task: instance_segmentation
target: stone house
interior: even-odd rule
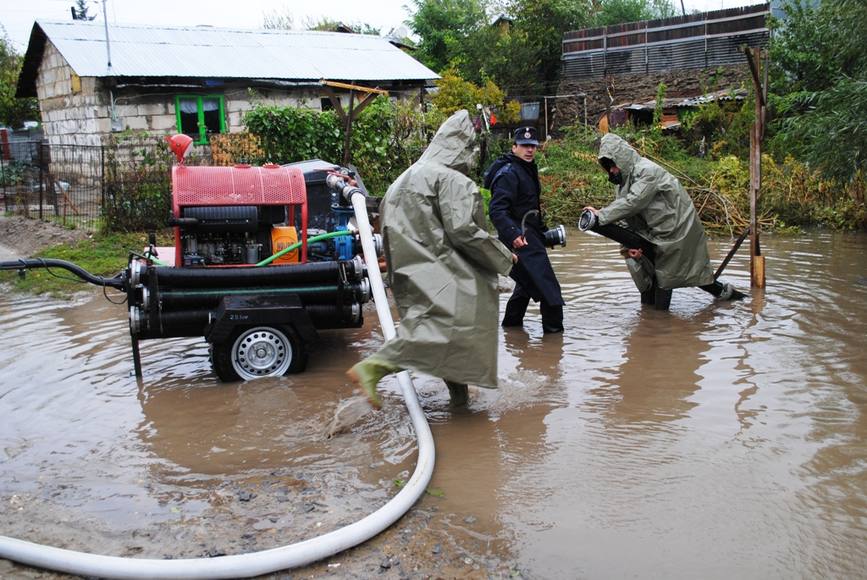
[[[52,22],[36,21],[33,26],[17,88],[17,97],[38,97],[45,137],[51,145],[100,146],[111,133],[128,129],[160,134],[184,132],[200,144],[207,143],[210,134],[243,131],[243,114],[258,103],[324,109],[339,105],[346,107],[350,100],[350,87],[370,87],[388,91],[392,97],[417,97],[438,75],[389,42],[379,36],[330,32],[271,30],[233,30],[208,27],[173,27],[113,25],[83,21]]]

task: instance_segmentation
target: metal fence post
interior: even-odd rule
[[[44,188],[44,181],[45,177],[44,172],[44,148],[42,143],[38,143],[39,152],[38,156],[39,170],[39,219],[43,220],[43,210]],[[27,202],[25,199],[25,206]]]
[[[10,175],[7,175],[4,163],[2,152],[0,152],[0,185],[2,185],[2,190],[4,202],[4,211],[8,213],[8,206],[9,208],[8,200],[7,187],[6,183],[9,179]]]
[[[105,215],[105,195],[106,191],[105,182],[105,145],[101,143],[100,148],[100,188],[101,192],[100,211],[103,216]]]

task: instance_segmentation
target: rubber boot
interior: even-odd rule
[[[457,408],[466,406],[468,402],[468,384],[460,383],[444,380],[449,391],[450,397],[450,406]]]
[[[543,301],[540,308],[542,317],[543,334],[562,333],[564,329],[563,324],[563,307],[560,305],[549,305]]]
[[[526,295],[520,290],[516,290],[507,302],[503,319],[501,325],[504,327],[519,327],[523,326],[523,319],[530,301],[530,297]]]
[[[357,363],[346,372],[347,376],[356,384],[361,387],[371,405],[376,409],[380,409],[382,405],[381,400],[377,392],[377,385],[382,378],[403,369],[385,361],[371,356]]]
[[[655,280],[647,290],[641,291],[641,305],[654,305],[655,301],[656,293],[658,288]]]
[[[673,291],[670,289],[665,289],[655,288],[654,303],[654,309],[664,311],[670,310],[669,309]]]
[[[722,283],[718,281],[715,281],[711,284],[699,286],[700,289],[710,293],[720,301],[735,300],[739,300],[744,298],[747,296],[736,289],[729,283]]]
[[[653,305],[655,302],[655,295],[656,291],[655,287],[652,287],[647,290],[641,292],[641,305]]]

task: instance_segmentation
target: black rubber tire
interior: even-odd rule
[[[253,327],[238,327],[226,342],[212,344],[210,349],[212,369],[222,382],[233,382],[271,376],[279,376],[301,372],[305,369],[308,357],[302,343],[292,328],[281,326],[270,327],[261,325]],[[271,371],[265,371],[261,374],[243,371],[243,362],[235,361],[235,356],[241,352],[233,352],[242,336],[246,339],[257,335],[261,338],[267,337],[269,341],[279,348],[283,347],[290,357],[288,364],[283,363],[274,365],[275,369]],[[285,366],[285,371],[280,369]]]

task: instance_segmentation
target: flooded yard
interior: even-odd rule
[[[384,534],[357,548],[289,574],[296,578],[331,574],[342,577],[707,578],[865,578],[867,549],[867,235],[816,232],[798,237],[764,237],[768,287],[737,303],[716,303],[700,289],[675,290],[670,313],[643,307],[613,242],[570,229],[568,247],[550,253],[566,298],[564,334],[543,336],[537,307],[531,306],[523,329],[501,330],[500,390],[471,389],[469,410],[450,410],[446,388],[435,378],[417,375],[415,383],[436,439],[437,463],[428,495]],[[212,375],[204,340],[179,339],[142,342],[143,380],[133,377],[126,309],[85,288],[85,293],[69,303],[2,292],[0,307],[0,535],[93,553],[150,558],[214,557],[276,547],[318,535],[362,518],[392,497],[414,468],[415,438],[395,378],[384,380],[385,409],[367,414],[347,430],[328,439],[328,425],[338,404],[355,394],[343,371],[382,344],[382,336],[372,307],[361,329],[322,332],[304,374],[224,385]],[[722,277],[749,291],[748,260],[744,247]],[[0,560],[0,576],[22,578],[65,577]],[[727,253],[729,240],[711,242],[714,265]]]

